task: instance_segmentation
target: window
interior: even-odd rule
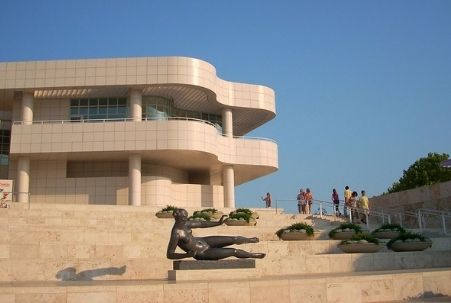
[[[128,117],[128,113],[127,102],[126,98],[115,98],[99,98],[79,99],[75,99],[71,100],[70,105],[70,119],[73,120],[108,119],[122,119]]]

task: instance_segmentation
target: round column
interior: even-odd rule
[[[17,186],[16,184],[17,200],[18,202],[29,203],[29,186],[30,164],[30,159],[27,157],[21,157],[18,159],[17,168]]]
[[[141,206],[141,156],[136,154],[129,155],[129,204],[135,206]]]
[[[29,92],[24,92],[22,95],[22,104],[21,119],[25,125],[29,125],[32,124],[33,118],[33,110],[34,94]]]
[[[232,110],[230,109],[223,109],[222,112],[222,123],[223,135],[229,137],[233,137],[233,123]]]
[[[234,183],[234,171],[233,166],[229,165],[228,166],[224,166],[223,171],[223,179],[224,201],[224,207],[235,208],[235,204]]]
[[[135,121],[141,121],[142,119],[142,91],[138,89],[130,89],[129,94],[129,95],[130,117]]]

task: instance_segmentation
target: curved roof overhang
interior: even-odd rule
[[[244,135],[275,117],[275,96],[273,90],[263,86],[231,82],[220,79],[216,74],[216,69],[210,64],[204,61],[192,58],[180,57],[151,57],[147,58],[128,58],[93,60],[42,61],[26,62],[0,63],[0,110],[11,109],[13,101],[18,99],[16,93],[24,91],[33,91],[36,100],[43,99],[53,99],[114,96],[119,97],[127,97],[130,88],[142,89],[143,95],[157,95],[172,99],[176,107],[182,109],[216,114],[220,114],[224,108],[232,109],[234,134],[238,136]],[[49,74],[49,78],[38,79],[26,78],[22,81],[12,81],[10,76],[20,73],[24,75],[36,75],[40,65],[42,74]],[[108,75],[115,80],[108,83],[106,77],[104,85],[94,77],[87,77],[90,72],[97,76],[97,70],[102,70],[105,75],[111,66],[115,66]],[[139,67],[149,73],[156,73],[140,79],[136,76],[123,76],[124,72],[134,71],[138,73]],[[63,82],[56,75],[67,75],[68,66],[73,67],[75,75],[82,74],[85,78],[73,78],[65,77]],[[26,85],[28,80],[36,85]],[[8,74],[12,68],[15,73]]]

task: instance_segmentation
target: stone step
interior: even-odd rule
[[[451,296],[451,267],[442,269],[429,269],[399,270],[371,272],[291,275],[284,275],[259,278],[238,278],[233,280],[223,281],[212,280],[196,281],[170,282],[165,279],[132,281],[128,280],[116,281],[84,281],[50,282],[35,281],[21,282],[6,282],[0,283],[0,302],[29,303],[53,302],[57,303],[114,302],[119,303],[142,302],[158,302],[185,303],[188,297],[191,302],[245,302],[254,303],[267,302],[290,303],[303,301],[310,302],[383,302],[406,300],[436,295]]]
[[[63,253],[59,255],[54,252],[45,255],[45,251],[41,250],[37,252],[31,248],[17,246],[10,253],[17,253],[6,258],[0,259],[0,281],[58,280],[58,272],[68,272],[72,268],[77,272],[102,273],[97,279],[161,279],[166,277],[167,273],[172,267],[172,262],[165,257],[165,249],[148,247],[147,252],[133,247],[124,248],[107,246],[96,246],[95,250],[83,249]],[[343,272],[351,272],[396,269],[409,269],[426,267],[433,268],[451,266],[451,250],[443,250],[439,251],[427,250],[420,252],[383,252],[364,254],[346,254],[342,253],[320,254],[306,254],[301,251],[286,251],[284,247],[270,247],[266,250],[257,246],[247,250],[253,252],[262,252],[267,254],[263,260],[256,260],[257,264],[256,268],[265,276],[284,274]],[[120,275],[113,275],[105,274],[105,270],[111,268],[120,268],[126,265],[126,271]]]

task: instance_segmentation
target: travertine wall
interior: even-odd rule
[[[66,178],[66,160],[37,160],[30,163],[30,195],[31,203],[64,203],[87,204],[111,204],[128,205],[128,176]],[[149,165],[144,165],[145,170],[156,174],[156,176],[142,176],[142,204],[162,206],[171,205],[190,207],[200,206],[204,207],[223,206],[223,186],[213,185],[188,184],[188,179],[185,172],[172,168],[166,168]],[[14,160],[10,166],[10,177],[15,180],[16,164]]]
[[[395,193],[382,195],[377,197],[370,198],[370,205],[374,207],[399,209],[406,210],[415,210],[421,208],[444,210],[451,210],[451,181],[429,185],[409,190]]]

